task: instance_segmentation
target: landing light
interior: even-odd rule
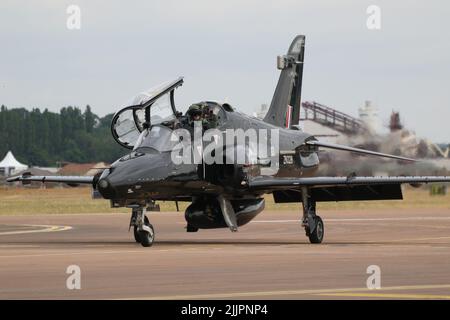
[[[106,179],[101,179],[98,184],[101,188],[106,189],[108,186],[108,181],[104,180]]]

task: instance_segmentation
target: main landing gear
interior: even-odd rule
[[[153,244],[155,236],[154,228],[150,223],[148,218],[144,213],[144,207],[139,206],[139,207],[132,207],[132,213],[130,221],[130,228],[133,227],[135,241],[145,247],[149,247]]]
[[[324,233],[324,224],[320,216],[316,215],[316,204],[315,200],[310,197],[308,188],[304,187],[302,189],[302,201],[303,211],[302,226],[305,228],[306,236],[308,236],[311,243],[320,243],[323,241]]]

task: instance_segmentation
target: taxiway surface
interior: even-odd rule
[[[352,211],[339,212],[327,211],[320,213],[325,223],[325,239],[323,244],[317,245],[310,244],[298,222],[299,212],[262,212],[255,220],[234,234],[225,229],[201,230],[197,233],[185,233],[183,213],[151,212],[149,216],[156,232],[155,244],[149,249],[135,243],[128,231],[129,214],[42,215],[38,216],[0,216],[0,299],[268,299],[386,299],[450,299],[450,209],[415,209],[414,210]],[[67,269],[71,265],[78,265],[81,271],[81,290],[69,290],[66,285]],[[372,265],[379,266],[381,271],[381,290],[368,290],[366,284],[368,276],[367,268]]]

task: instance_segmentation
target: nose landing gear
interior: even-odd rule
[[[145,247],[149,247],[153,244],[155,236],[154,228],[150,223],[148,218],[144,213],[144,207],[137,207],[132,209],[132,213],[130,221],[130,228],[133,227],[134,238],[136,242],[140,244]]]
[[[309,237],[310,242],[315,244],[322,243],[324,236],[324,224],[320,216],[316,215],[316,204],[315,200],[310,197],[307,188],[303,186],[302,191],[302,202],[303,210],[302,225],[305,229],[306,236]]]

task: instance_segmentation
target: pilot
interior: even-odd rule
[[[194,121],[201,121],[202,119],[202,108],[201,106],[197,104],[194,104],[190,106],[187,112],[188,120],[189,125],[193,127],[194,125]]]
[[[204,122],[203,120],[203,125],[205,129],[209,129],[216,128],[218,124],[218,120],[212,109],[208,107],[205,107],[203,110],[203,116]]]
[[[194,121],[201,121],[203,131],[217,127],[218,121],[217,117],[214,113],[213,110],[206,105],[196,104],[192,104],[189,108],[187,112],[188,124],[190,127],[194,127]]]

